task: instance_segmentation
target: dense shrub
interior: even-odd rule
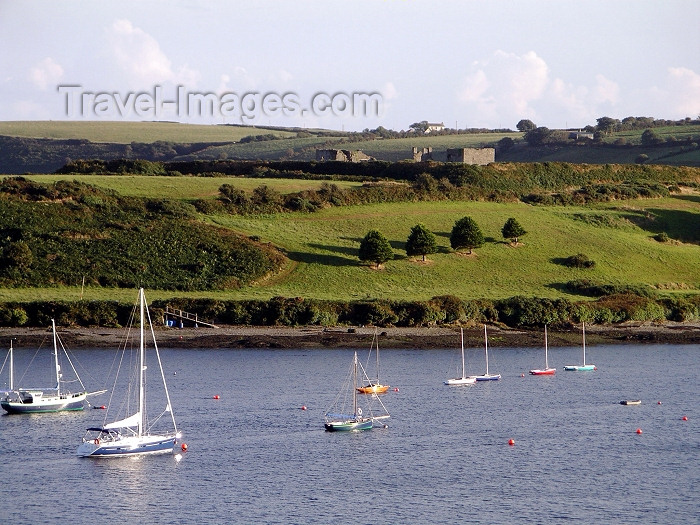
[[[592,268],[595,266],[595,262],[586,255],[581,253],[567,257],[563,260],[562,264],[569,267],[574,268]]]

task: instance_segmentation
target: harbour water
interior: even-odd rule
[[[454,350],[382,350],[382,381],[393,386],[382,398],[392,416],[387,427],[359,433],[328,433],[323,430],[323,415],[342,384],[352,356],[352,350],[203,350],[161,349],[176,418],[189,451],[178,455],[102,460],[77,458],[75,452],[86,427],[101,424],[104,411],[0,417],[0,523],[27,524],[110,523],[123,522],[156,524],[251,523],[545,523],[565,520],[583,524],[697,523],[700,512],[700,403],[699,382],[700,348],[696,345],[589,346],[586,357],[599,368],[593,372],[564,372],[563,365],[580,363],[580,348],[550,348],[549,363],[558,369],[555,376],[529,377],[528,369],[544,367],[544,350],[529,348],[490,348],[489,371],[502,374],[502,380],[461,387],[443,386],[443,380],[462,373],[457,341]],[[92,391],[111,365],[115,353],[108,350],[81,350],[73,352],[87,374],[80,373]],[[468,373],[483,373],[483,348],[466,349]],[[642,399],[642,405],[620,406],[624,399]],[[21,370],[23,356],[15,352],[17,370]],[[108,398],[98,397],[92,402],[99,406]]]

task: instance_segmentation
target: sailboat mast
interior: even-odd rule
[[[139,360],[139,409],[138,436],[142,435],[144,423],[144,399],[145,401],[144,382],[145,356],[144,333],[144,326],[145,322],[144,315],[144,304],[145,300],[143,288],[139,288],[140,314],[140,340],[139,351],[140,355]]]
[[[55,321],[53,318],[52,321],[53,343],[54,353],[55,370],[56,380],[56,386],[57,394],[60,395],[60,366],[58,360],[57,338],[56,333]]]
[[[376,380],[376,384],[379,384],[379,376],[380,378],[379,369],[380,364],[379,359],[379,349],[378,338],[377,336],[376,345],[376,373],[377,371]]]
[[[13,356],[13,351],[12,340],[11,338],[10,345],[10,355],[9,372],[10,370],[9,388],[10,390],[14,390],[14,377]]]
[[[461,347],[462,367],[462,378],[466,378],[465,367],[464,344],[464,338],[463,329],[464,328],[460,327],[461,333]]]
[[[548,362],[548,345],[547,330],[547,326],[546,323],[544,327],[545,343],[545,369],[549,369]]]
[[[581,364],[585,365],[586,364],[585,351],[586,350],[585,345],[585,322],[583,322],[582,325],[582,336],[583,342],[582,346],[583,350],[583,363]]]
[[[357,352],[354,353],[353,372],[353,415],[357,418],[357,365],[358,361],[357,356]]]
[[[486,325],[484,325],[484,330],[485,350],[486,370],[486,375],[490,374],[489,373],[488,358],[488,349],[487,330]]]

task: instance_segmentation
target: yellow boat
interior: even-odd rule
[[[385,393],[389,390],[390,386],[381,384],[379,380],[379,356],[378,337],[375,329],[375,334],[374,334],[368,357],[368,361],[371,356],[372,350],[375,346],[376,341],[376,381],[368,380],[368,384],[355,388],[359,393],[368,394],[378,394]]]

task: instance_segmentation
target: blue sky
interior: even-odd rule
[[[601,117],[649,116],[670,119],[700,116],[700,3],[696,0],[545,0],[431,1],[414,0],[296,1],[88,1],[0,0],[0,34],[5,42],[0,53],[0,120],[175,120],[198,123],[245,123],[264,125],[318,127],[353,130],[382,126],[398,130],[418,121],[444,122],[447,127],[512,128],[524,117],[549,128],[582,127]],[[207,94],[212,109],[177,105],[176,100]],[[344,106],[357,93],[375,96],[368,108]]]

